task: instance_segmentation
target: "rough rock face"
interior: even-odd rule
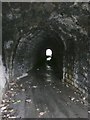
[[[36,67],[39,62],[41,62],[40,57],[43,62],[45,57],[43,53],[46,48],[47,50],[47,45],[52,48],[53,52],[55,55],[52,62],[55,61],[55,66],[53,67],[57,66],[60,76],[62,76],[64,81],[76,87],[81,91],[84,93],[88,91],[87,88],[89,88],[89,80],[90,74],[89,76],[90,68],[89,70],[90,60],[90,54],[89,56],[90,50],[90,36],[88,35],[88,31],[90,31],[90,4],[88,3],[3,3],[3,17],[2,15],[3,23],[3,60],[6,67],[9,71],[10,77],[12,74],[15,78],[16,77],[30,70],[34,67]]]
[[[7,77],[5,70],[5,69],[4,65],[3,67],[2,58],[0,54],[0,103],[2,98],[2,97],[5,85],[6,81],[6,77]]]

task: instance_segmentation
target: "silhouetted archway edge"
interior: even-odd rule
[[[35,40],[37,36],[42,36],[43,32],[45,34],[48,33],[48,36],[51,36],[51,35],[55,37],[56,36],[58,39],[57,41],[58,41],[58,44],[60,44],[60,41],[62,41],[63,45],[64,45],[64,50],[67,51],[67,40],[64,38],[63,37],[60,32],[58,32],[58,29],[56,30],[56,29],[51,30],[49,24],[48,27],[45,26],[44,27],[40,27],[40,26],[39,27],[38,26],[36,28],[32,28],[32,30],[31,31],[33,31],[33,37],[30,36],[31,33],[30,33],[30,31],[28,31],[25,36],[24,39],[28,39],[33,42],[33,40]],[[11,58],[12,58],[11,64],[12,63],[12,67],[13,67],[13,62],[15,61],[15,59],[18,49],[20,47],[20,45],[22,43],[22,39],[24,38],[22,36],[20,36],[20,39],[18,40],[18,43],[17,43],[16,47],[15,47],[16,49],[14,50],[15,52],[13,54],[14,57],[12,58],[12,55]],[[23,41],[24,42],[24,40]],[[27,34],[28,33],[28,34]],[[27,36],[26,36],[27,35]],[[13,68],[12,68],[13,69]]]
[[[50,32],[42,30],[36,33],[34,37],[30,39],[29,35],[26,40],[25,38],[22,42],[21,40],[17,49],[16,57],[15,58],[14,65],[17,64],[17,59],[19,59],[18,56],[22,56],[20,54],[21,49],[22,51],[23,49],[25,53],[24,47],[25,48],[26,48],[25,44],[26,46],[25,42],[27,42],[29,46],[27,49],[30,49],[29,53],[30,52],[28,56],[32,58],[30,59],[31,63],[29,65],[29,67],[26,71],[26,72],[32,69],[35,64],[37,64],[37,61],[36,62],[35,59],[36,57],[36,61],[37,59],[36,56],[37,58],[39,54],[37,54],[40,49],[41,47],[41,49],[44,48],[44,47],[46,43],[47,45],[47,41],[49,41],[49,46],[51,42],[51,45],[53,41],[53,46],[51,47],[55,48],[53,47],[58,46],[54,49],[58,49],[57,55],[58,54],[60,50],[60,54],[64,54],[62,55],[64,58],[65,54],[66,48],[65,44],[58,34],[57,33],[53,31],[48,31]],[[59,62],[61,63],[59,60],[59,58],[57,58],[58,64]],[[18,69],[14,67],[14,71],[16,69]],[[22,48],[22,44],[24,45]],[[48,48],[47,46],[45,49]],[[58,67],[62,66],[61,65],[59,66]],[[45,43],[44,45],[43,42]],[[26,57],[25,60],[27,59]],[[33,60],[33,65],[32,63]],[[62,64],[63,67],[63,62]]]

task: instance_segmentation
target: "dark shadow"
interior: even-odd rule
[[[58,76],[61,80],[63,77],[63,60],[64,50],[64,46],[62,40],[56,36],[54,35],[50,36],[46,34],[46,36],[41,40],[43,41],[38,42],[34,50],[33,51],[33,56],[32,54],[33,59],[32,64],[33,62],[33,69],[37,69],[40,68],[38,69],[43,68],[41,67],[46,65],[46,64],[51,66],[57,77]],[[46,51],[47,49],[51,49],[53,54],[52,55],[52,59],[49,61],[47,61]]]

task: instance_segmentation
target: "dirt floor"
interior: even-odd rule
[[[48,65],[43,68],[42,68],[29,72],[25,76],[21,77],[18,78],[17,82],[13,81],[9,83],[9,89],[6,91],[4,99],[3,98],[2,103],[0,106],[2,114],[2,118],[6,120],[6,118],[86,118],[88,117],[88,113],[87,104],[83,103],[80,99],[80,96],[74,91],[69,87],[61,83],[54,73],[53,69]]]

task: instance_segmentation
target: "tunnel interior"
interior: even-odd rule
[[[6,80],[1,79],[1,84],[0,92],[3,87],[5,87],[5,95],[4,104],[8,105],[4,107],[3,115],[7,119],[8,115],[9,116],[13,117],[13,112],[16,117],[20,116],[20,118],[39,117],[45,115],[45,117],[56,118],[61,117],[59,118],[68,117],[73,118],[73,116],[79,118],[84,117],[85,119],[87,115],[84,114],[86,110],[88,98],[88,91],[90,95],[90,84],[89,86],[90,70],[89,68],[90,64],[90,46],[90,40],[88,35],[88,31],[90,27],[89,21],[90,15],[90,8],[88,3],[82,3],[74,2],[70,3],[66,2],[56,3],[52,2],[48,3],[47,2],[35,3],[31,2],[31,3],[24,2],[20,3],[17,2],[13,3],[8,2],[4,3],[3,1],[2,8],[2,34],[3,38],[2,45],[2,60],[3,64],[5,68],[4,76]],[[52,51],[52,55],[50,54],[46,54],[47,49]],[[6,86],[2,85],[2,84],[6,82]],[[3,71],[1,70],[1,76]]]
[[[7,72],[9,75],[9,79],[12,80],[17,80],[17,77],[21,76],[29,71],[33,69],[39,69],[43,66],[48,65],[50,65],[57,76],[65,82],[65,84],[70,84],[73,88],[73,85],[76,89],[78,88],[80,92],[86,93],[88,90],[89,84],[88,80],[89,76],[88,72],[89,62],[89,48],[88,27],[88,18],[90,11],[87,4],[84,5],[87,7],[83,7],[84,3],[79,4],[79,2],[77,5],[73,3],[37,3],[33,4],[33,3],[28,4],[15,3],[16,4],[11,3],[10,5],[7,3],[3,3],[3,14],[2,18],[3,20],[2,24],[3,28],[2,32],[3,36],[2,49],[3,58],[3,62]],[[45,54],[47,49],[51,49],[52,51],[52,55],[51,60],[46,60],[51,58]],[[12,9],[13,7],[13,13],[12,11],[11,13]]]
[[[45,37],[42,41],[38,42],[38,45],[37,43],[36,48],[34,52],[35,52],[35,61],[34,66],[37,67],[35,66],[39,67],[43,66],[45,63],[51,65],[54,70],[60,74],[60,75],[62,79],[63,64],[63,48],[64,50],[63,42],[57,39],[57,36],[52,36],[52,37],[48,35],[46,36]],[[49,61],[46,60],[47,56],[46,55],[46,51],[47,49],[51,49],[52,51],[52,59]]]
[[[58,34],[54,34],[56,33],[51,31],[47,32],[43,32],[43,33],[39,35],[40,36],[34,39],[36,40],[37,38],[37,42],[35,44],[34,40],[32,40],[34,44],[32,47],[32,44],[30,44],[28,49],[31,51],[26,51],[28,50],[25,51],[25,44],[26,46],[25,42],[22,50],[22,48],[22,46],[20,50],[18,50],[18,53],[16,57],[16,59],[17,65],[19,61],[20,65],[22,66],[23,63],[20,60],[20,63],[19,60],[20,58],[21,60],[20,52],[23,50],[25,53],[23,53],[24,56],[23,57],[24,61],[26,59],[28,63],[28,65],[31,69],[35,69],[34,70],[39,68],[39,69],[46,66],[47,65],[51,66],[57,77],[58,75],[59,79],[62,79],[63,77],[63,59],[64,53],[65,49],[64,51],[64,46],[63,41],[56,35]],[[52,51],[51,59],[49,55],[46,55],[46,50],[48,50],[48,49]],[[31,50],[30,49],[31,47]],[[16,63],[15,64],[16,66]],[[24,65],[25,67],[25,64]]]

